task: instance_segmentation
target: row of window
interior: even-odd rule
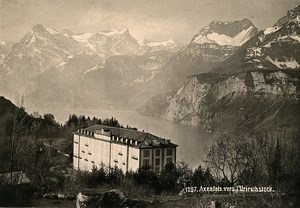
[[[118,160],[114,160],[114,163],[118,163]],[[127,163],[123,162],[121,163],[124,165]]]
[[[90,161],[88,159],[84,159],[86,161]],[[76,156],[74,155],[75,158],[79,158],[77,157],[79,156]],[[91,163],[96,163],[93,161],[91,161]],[[82,160],[82,157],[79,157],[80,160],[81,158]]]
[[[89,131],[80,129],[77,131],[82,134],[84,134],[90,136],[94,136],[94,132]]]
[[[100,142],[95,142],[83,140],[81,143],[81,148],[83,148],[82,144],[83,145],[86,147],[90,147],[91,145],[91,148],[96,148],[94,147],[99,148],[106,148],[108,147],[106,143]],[[74,144],[78,145],[79,143],[79,142],[74,140]]]
[[[144,150],[143,153],[143,157],[149,157],[150,155],[150,150]],[[167,156],[172,156],[173,154],[173,149],[167,149]],[[160,151],[160,149],[156,149],[155,152],[155,156],[160,156],[161,149]]]
[[[132,144],[136,145],[139,143],[135,140],[134,140],[126,138],[114,136],[112,136],[112,140],[115,141],[124,143],[122,142],[124,142],[128,144]]]
[[[86,153],[83,149],[81,152],[84,153]],[[92,155],[92,153],[90,152],[88,152],[89,155]]]

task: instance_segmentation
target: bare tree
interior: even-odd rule
[[[10,182],[14,184],[13,177],[13,173],[15,170],[19,170],[25,167],[21,165],[24,165],[24,159],[27,155],[27,151],[29,151],[30,142],[29,141],[25,139],[26,130],[26,126],[28,126],[32,121],[25,111],[24,106],[23,108],[24,102],[24,100],[22,96],[16,96],[16,106],[12,120],[12,126],[11,133],[9,137],[9,143],[10,175]]]
[[[213,144],[210,148],[207,154],[207,159],[206,161],[214,174],[217,178],[222,179],[228,182],[232,185],[235,184],[243,172],[247,170],[252,155],[250,150],[245,141],[247,141],[245,138],[231,135],[224,135]]]
[[[185,162],[186,161],[181,160],[176,163],[177,170],[179,177],[179,178],[177,182],[178,183],[183,184],[184,188],[190,180],[192,176],[192,169],[188,166],[190,165]]]

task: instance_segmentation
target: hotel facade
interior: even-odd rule
[[[114,167],[116,166],[124,172],[130,171],[134,171],[143,166],[150,166],[154,172],[159,173],[166,164],[171,162],[176,164],[176,153],[177,145],[167,139],[161,138],[149,133],[123,128],[110,127],[101,125],[96,125],[73,132],[74,136],[73,147],[73,168],[77,170],[86,170],[91,171],[95,167],[99,168],[102,164],[107,167]]]

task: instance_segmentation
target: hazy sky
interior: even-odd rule
[[[16,41],[23,37],[25,33],[31,30],[33,25],[40,23],[46,27],[59,30],[66,29],[79,33],[93,32],[115,28],[119,29],[128,28],[132,35],[140,39],[147,38],[145,39],[159,40],[172,39],[183,42],[189,42],[194,35],[200,30],[200,28],[215,20],[236,20],[244,18],[249,18],[260,29],[272,26],[279,18],[286,14],[286,11],[293,8],[299,4],[299,0],[0,0],[0,40],[12,40]]]

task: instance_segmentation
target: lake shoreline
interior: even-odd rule
[[[54,108],[52,109],[38,108],[34,110],[41,115],[48,113],[53,114],[56,120],[63,125],[68,119],[70,114],[83,115],[88,116],[92,119],[94,117],[104,119],[113,117],[117,119],[121,125],[125,126],[136,127],[139,131],[143,131],[148,132],[163,138],[170,139],[175,143],[179,145],[177,152],[177,162],[182,160],[189,164],[193,168],[197,168],[201,163],[202,165],[205,158],[205,151],[211,144],[213,140],[212,138],[212,134],[210,134],[198,127],[179,124],[174,123],[159,118],[149,117],[144,116],[135,111],[130,111],[110,109],[60,109]]]

